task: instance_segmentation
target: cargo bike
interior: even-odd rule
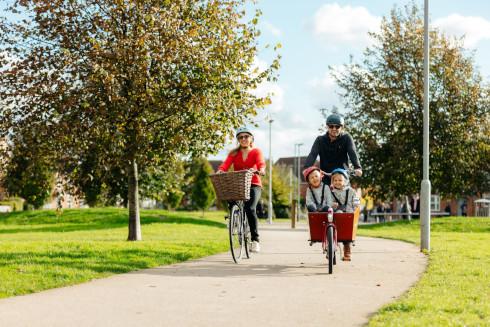
[[[250,258],[250,254],[251,236],[248,221],[244,207],[245,201],[250,200],[250,192],[252,176],[257,173],[257,170],[247,170],[224,172],[209,175],[217,195],[218,201],[227,201],[229,212],[225,217],[228,221],[228,228],[230,251],[234,262],[238,263],[243,257]]]
[[[336,265],[337,257],[341,250],[338,243],[347,241],[351,242],[355,241],[360,211],[358,207],[353,213],[333,213],[332,208],[327,212],[312,212],[308,213],[308,219],[310,235],[310,246],[319,241],[322,245],[323,252],[326,256],[328,264],[328,270],[329,274],[333,274],[333,266]]]

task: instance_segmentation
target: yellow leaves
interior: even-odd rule
[[[264,98],[263,103],[264,107],[266,105],[268,105],[272,104],[272,101],[270,97],[266,97],[267,98]]]

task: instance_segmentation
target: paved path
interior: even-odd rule
[[[305,227],[291,230],[284,225],[261,225],[262,252],[237,265],[232,263],[228,253],[217,255],[194,261],[119,275],[75,286],[51,290],[35,294],[0,300],[0,326],[214,326],[359,326],[365,324],[371,315],[383,305],[394,300],[416,282],[425,268],[426,259],[414,245],[396,241],[359,237],[353,250],[353,261],[349,263],[339,261],[332,275],[328,274],[325,259],[321,252],[320,244],[307,245],[308,233]]]

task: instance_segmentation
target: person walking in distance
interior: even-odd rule
[[[232,165],[235,171],[250,169],[257,170],[260,175],[265,175],[266,164],[260,149],[254,146],[254,138],[251,130],[245,127],[242,127],[236,130],[236,137],[238,142],[238,146],[230,152],[225,160],[218,168],[217,173],[228,171]],[[250,199],[245,202],[244,205],[247,218],[249,223],[252,243],[251,250],[253,252],[260,252],[260,248],[258,226],[257,205],[261,195],[262,185],[260,177],[256,174],[254,174],[251,182]]]

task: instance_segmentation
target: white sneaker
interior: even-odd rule
[[[251,246],[251,252],[256,252],[256,253],[260,252],[260,246],[259,242],[255,241],[252,241]]]

